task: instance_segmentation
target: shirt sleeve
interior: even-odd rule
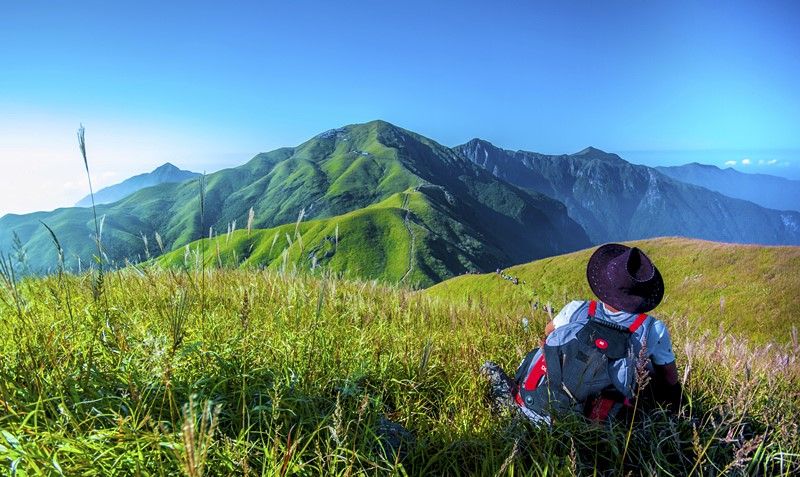
[[[675,356],[672,347],[671,337],[665,324],[660,320],[656,319],[652,327],[648,336],[647,345],[650,351],[653,364],[658,365],[664,365],[675,361]]]
[[[568,323],[569,323],[571,317],[584,302],[580,301],[572,301],[564,306],[560,311],[553,319],[553,325],[556,329]]]

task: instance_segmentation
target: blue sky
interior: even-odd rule
[[[645,164],[705,162],[721,165],[736,160],[736,168],[800,178],[800,27],[800,2],[675,1],[533,2],[508,1],[370,2],[44,2],[6,2],[0,21],[0,162],[7,166],[0,183],[0,213],[68,205],[85,193],[73,135],[83,121],[98,186],[107,185],[170,160],[183,168],[212,170],[240,164],[257,152],[299,143],[324,129],[381,118],[453,146],[478,135],[502,146],[550,153],[575,152],[590,144]]]

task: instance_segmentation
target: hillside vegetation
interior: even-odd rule
[[[566,420],[557,422],[552,429],[534,428],[507,415],[494,415],[485,399],[485,384],[475,371],[485,359],[494,359],[510,370],[538,342],[547,314],[537,310],[526,327],[504,308],[480,304],[454,304],[416,292],[364,282],[253,270],[210,270],[185,273],[140,266],[105,274],[63,275],[17,282],[3,273],[0,299],[0,470],[15,475],[559,475],[585,474],[614,475],[790,475],[799,469],[797,425],[800,421],[798,345],[755,347],[740,337],[701,338],[675,318],[672,323],[687,402],[680,416],[638,413],[632,428],[620,423],[607,427]],[[394,421],[406,427],[411,434],[387,433]],[[400,451],[390,442],[399,435]]]
[[[800,244],[800,212],[773,210],[670,178],[653,168],[629,163],[618,156],[590,147],[576,154],[552,155],[502,149],[478,138],[454,149],[381,120],[326,131],[299,145],[259,154],[243,165],[215,172],[203,178],[146,187],[114,203],[97,205],[107,263],[114,266],[141,262],[205,238],[214,238],[238,229],[272,229],[303,220],[328,220],[331,224],[353,212],[377,206],[363,215],[374,215],[391,197],[417,190],[427,196],[428,212],[438,218],[426,221],[420,210],[402,221],[378,221],[384,230],[391,223],[400,228],[387,233],[399,238],[412,222],[426,231],[430,248],[458,257],[448,260],[441,255],[426,267],[420,254],[418,274],[403,272],[405,283],[425,285],[466,272],[484,271],[576,250],[596,243],[674,235],[729,242],[769,244]],[[53,271],[58,260],[47,226],[54,231],[64,249],[64,264],[69,271],[79,271],[93,260],[94,211],[79,207],[21,215],[9,214],[0,218],[0,253],[7,255],[23,250],[27,256],[27,274]],[[349,241],[354,249],[337,248],[340,255],[371,258],[370,249],[386,248],[379,234],[359,234],[365,241]],[[398,281],[396,269],[377,269],[374,262],[349,261],[351,270],[365,270],[363,277]],[[271,266],[274,257],[266,257],[258,266]],[[485,252],[474,246],[473,239],[484,243]],[[94,199],[105,201],[99,192]]]
[[[545,214],[533,216],[534,211],[526,211],[527,223],[540,225],[532,227],[510,220],[475,213],[477,208],[454,197],[442,187],[426,185],[393,195],[379,203],[335,217],[296,222],[269,229],[237,230],[216,237],[195,242],[160,257],[158,263],[172,267],[199,267],[202,260],[206,266],[258,268],[281,270],[292,268],[311,270],[322,268],[354,278],[377,279],[389,283],[402,283],[413,288],[428,286],[461,273],[485,270],[510,262],[509,252],[514,252],[517,258],[526,254],[547,255],[553,235],[546,230],[559,228]],[[518,236],[519,230],[526,230],[526,239],[515,244],[506,238]],[[487,231],[490,220],[495,229],[493,234]]]
[[[497,248],[492,251],[501,264],[517,263],[589,246],[588,235],[569,217],[563,204],[539,193],[522,191],[432,140],[382,121],[352,125],[322,133],[296,147],[284,148],[258,155],[244,165],[209,174],[202,184],[197,180],[155,186],[140,190],[115,203],[97,206],[98,216],[104,218],[103,241],[109,263],[140,262],[166,251],[176,250],[193,241],[226,233],[230,229],[256,228],[267,229],[295,222],[301,213],[305,220],[331,218],[381,203],[393,196],[421,186],[437,187],[448,205],[446,223],[460,222],[482,236],[484,241]],[[65,208],[49,212],[20,215],[11,214],[0,218],[0,252],[7,253],[14,250],[14,234],[28,254],[28,267],[36,273],[54,269],[57,259],[51,238],[42,223],[52,228],[64,247],[66,268],[75,271],[92,260],[94,227],[91,210],[83,208]],[[364,243],[347,254],[358,256],[364,247],[380,248],[382,244],[378,241]],[[430,230],[443,240],[449,233],[446,227]],[[438,277],[437,272],[425,273],[426,280]],[[403,234],[403,222],[397,222],[401,227],[391,234]],[[362,263],[358,266],[370,270],[374,264]],[[524,241],[511,239],[519,236],[532,238]],[[456,242],[446,246],[458,248],[460,244]]]
[[[723,329],[762,343],[773,341],[785,343],[797,338],[792,329],[800,326],[800,319],[796,313],[798,296],[800,292],[800,247],[778,246],[773,247],[729,244],[680,238],[659,238],[625,243],[643,249],[656,264],[663,276],[666,290],[664,300],[652,313],[672,324],[688,318],[691,326],[699,331]],[[586,280],[585,269],[593,248],[573,253],[544,259],[506,269],[505,274],[519,278],[521,284],[517,285],[495,273],[460,276],[436,285],[425,292],[430,295],[463,302],[478,302],[505,312],[512,316],[525,316],[530,314],[533,305],[551,303],[556,310],[572,299],[589,299],[593,297]]]

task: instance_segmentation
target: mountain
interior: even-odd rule
[[[673,179],[653,168],[629,163],[618,156],[592,147],[571,155],[546,155],[532,152],[503,150],[479,138],[454,148],[459,154],[489,171],[494,175],[523,189],[535,191],[561,201],[567,206],[570,216],[584,228],[594,243],[640,239],[652,237],[676,235],[711,240],[744,243],[777,244],[800,244],[800,213],[792,211],[779,211],[768,209],[747,201],[728,197],[720,193]]]
[[[241,166],[219,171],[200,179],[145,187],[118,201],[97,206],[106,258],[117,265],[144,260],[175,250],[162,263],[183,264],[184,247],[203,251],[207,261],[268,267],[325,265],[331,269],[363,277],[426,286],[460,273],[484,271],[580,249],[594,243],[676,235],[735,242],[774,244],[800,244],[800,212],[776,211],[670,178],[654,169],[630,164],[616,155],[590,148],[572,155],[551,156],[521,151],[506,151],[479,139],[455,148],[445,147],[430,139],[379,120],[326,131],[297,146],[259,154]],[[66,208],[48,212],[0,217],[0,252],[11,253],[19,242],[24,247],[30,271],[42,272],[55,267],[58,259],[51,237],[40,221],[52,228],[64,247],[66,268],[79,269],[92,261],[94,224],[91,208]],[[200,207],[201,181],[205,203]]]
[[[542,213],[533,209],[524,213],[518,222],[498,214],[495,209],[486,208],[469,196],[439,185],[425,184],[391,196],[380,202],[339,216],[287,224],[269,229],[237,230],[212,238],[207,238],[162,256],[158,263],[170,266],[197,266],[203,256],[207,265],[234,266],[253,266],[276,269],[291,266],[310,268],[318,266],[353,277],[405,283],[417,287],[428,286],[455,275],[493,269],[503,264],[516,263],[525,255],[546,256],[557,248],[575,248],[588,240],[577,225],[567,219],[562,206],[545,199],[545,204],[562,214]],[[526,199],[523,192],[517,197],[505,197],[504,200]]]
[[[759,342],[790,342],[793,328],[800,324],[795,316],[796,294],[800,287],[800,247],[740,245],[679,238],[660,238],[626,243],[643,249],[657,266],[665,281],[665,298],[651,314],[665,319],[672,327],[677,317],[691,320],[684,328],[689,328],[699,336],[706,330],[717,331],[720,327]],[[530,316],[532,304],[551,302],[556,310],[572,299],[589,299],[593,297],[586,280],[586,265],[594,248],[545,259],[507,269],[503,273],[521,280],[516,286],[496,274],[466,275],[447,280],[428,289],[424,293],[437,297],[477,303],[484,307],[502,306],[510,316]]]
[[[115,202],[139,190],[156,185],[164,183],[173,183],[182,182],[199,176],[201,174],[180,169],[170,163],[166,163],[148,173],[140,174],[129,178],[120,183],[99,190],[94,195],[95,204],[103,204]],[[76,203],[76,207],[91,207],[92,203],[91,196],[88,195]]]
[[[295,222],[301,212],[304,220],[327,219],[347,220],[362,238],[348,251],[341,246],[348,239],[340,235],[340,247],[334,263],[347,263],[351,269],[356,261],[375,271],[365,276],[397,278],[394,265],[377,265],[372,252],[385,243],[397,248],[410,238],[408,230],[419,230],[418,251],[435,250],[429,264],[419,257],[415,282],[429,283],[466,270],[484,270],[589,246],[588,237],[560,202],[535,192],[524,191],[497,178],[451,150],[431,140],[379,120],[327,131],[294,148],[284,148],[258,155],[244,165],[210,174],[205,179],[204,208],[199,207],[199,181],[162,184],[140,190],[117,202],[98,206],[98,215],[104,217],[103,240],[109,260],[119,263],[126,259],[136,261],[162,253],[154,237],[157,232],[165,251],[174,250],[195,240],[246,226],[252,208],[254,229],[268,229]],[[16,233],[27,250],[31,268],[40,271],[56,265],[56,255],[51,240],[40,221],[53,228],[64,247],[68,268],[87,263],[93,255],[93,226],[91,209],[68,208],[46,213],[8,215],[0,219],[0,250],[12,249],[12,233]],[[320,226],[327,237],[336,222],[301,224],[304,232]],[[396,206],[400,193],[408,196],[410,213]],[[268,237],[269,231],[257,234]]]
[[[721,169],[715,166],[696,163],[692,163],[681,166],[655,167],[659,172],[677,180],[719,192],[730,197],[751,201],[764,207],[781,210],[789,210],[800,211],[800,181],[764,174],[742,173],[731,168]]]

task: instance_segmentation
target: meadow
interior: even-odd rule
[[[796,338],[796,329],[800,322],[796,317],[797,297],[800,290],[800,246],[768,246],[724,243],[679,237],[661,237],[652,239],[624,242],[629,246],[637,246],[648,254],[658,266],[665,283],[665,296],[653,314],[672,323],[687,321],[696,329],[689,334],[694,337],[707,331],[744,337],[759,344],[773,342],[785,344]],[[593,295],[586,280],[586,263],[595,249],[591,248],[548,258],[510,267],[501,272],[507,277],[517,278],[518,284],[514,286],[497,273],[467,274],[434,285],[425,293],[460,302],[481,302],[484,306],[502,309],[511,314],[527,314],[535,305],[545,306],[550,302],[557,306],[573,299],[587,299]]]
[[[800,469],[800,394],[797,333],[785,344],[756,344],[739,335],[707,332],[676,316],[666,318],[672,330],[685,390],[685,403],[679,415],[639,411],[632,424],[594,425],[579,420],[558,422],[551,428],[537,428],[507,414],[494,412],[486,398],[486,386],[476,369],[489,358],[512,371],[523,355],[538,344],[548,314],[542,307],[523,316],[479,301],[465,302],[379,283],[350,280],[320,272],[233,269],[169,270],[152,265],[16,280],[4,261],[0,305],[0,473],[15,475],[767,475],[792,475]],[[561,290],[548,297],[558,308]],[[409,433],[386,431],[403,425]]]

